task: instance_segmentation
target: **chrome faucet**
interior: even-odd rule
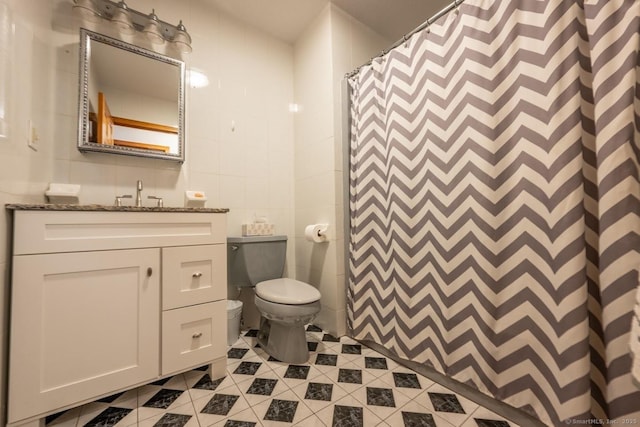
[[[138,207],[142,207],[142,198],[141,193],[143,189],[143,184],[141,180],[138,180],[137,183],[136,202],[135,206]]]

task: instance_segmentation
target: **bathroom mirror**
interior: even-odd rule
[[[81,29],[78,146],[81,152],[98,152],[164,159],[183,162],[185,154],[184,125],[184,101],[185,67],[184,62],[86,29]]]

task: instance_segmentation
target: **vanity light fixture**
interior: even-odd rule
[[[130,34],[136,31],[140,31],[154,44],[161,44],[166,41],[172,43],[178,51],[185,53],[191,53],[191,38],[182,22],[177,25],[173,25],[159,19],[154,10],[148,14],[140,12],[127,6],[124,0],[117,2],[110,0],[73,0],[73,10],[85,20],[94,21],[100,18],[110,21],[117,25],[121,33]]]

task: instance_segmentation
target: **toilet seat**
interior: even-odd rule
[[[309,304],[320,300],[321,296],[320,292],[314,287],[306,283],[288,278],[279,278],[260,282],[255,287],[255,294],[266,301],[282,304],[294,305]]]

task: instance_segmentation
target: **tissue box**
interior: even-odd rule
[[[274,224],[262,223],[253,223],[249,224],[242,224],[242,236],[260,236],[273,235],[275,228]]]

